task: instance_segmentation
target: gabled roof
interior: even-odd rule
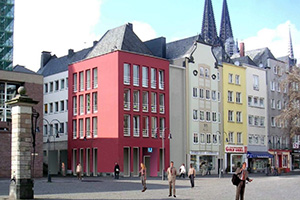
[[[45,77],[48,76],[68,70],[68,65],[74,62],[76,62],[85,59],[88,52],[90,52],[90,51],[92,47],[85,49],[75,52],[70,53],[67,55],[59,58],[54,55],[52,56],[45,66],[39,69],[37,73],[40,74],[41,74]]]
[[[143,54],[149,55],[153,55],[151,51],[148,48],[138,37],[133,31],[132,24],[127,24],[110,30],[105,33],[104,35],[88,54],[86,58],[90,58],[105,54],[111,52],[115,50],[121,50],[133,52]]]
[[[180,40],[179,40],[172,42],[166,44],[166,58],[169,59],[173,59],[185,57],[189,52],[189,51],[192,47],[195,41],[197,41],[201,38],[199,37],[201,36],[198,35],[194,36]]]
[[[267,65],[267,60],[270,59],[276,60],[276,59],[272,53],[269,48],[265,47],[265,48],[258,49],[247,51],[246,50],[246,55],[248,55],[253,61],[258,66],[260,66],[260,64],[263,64],[263,67],[266,67]]]
[[[21,65],[17,65],[15,66],[14,66],[12,71],[17,72],[21,72],[26,73],[35,74],[37,73],[33,71],[28,69]]]
[[[235,63],[237,61],[242,64],[248,64],[253,66],[257,66],[249,56],[246,56],[242,57],[238,57],[231,60]]]

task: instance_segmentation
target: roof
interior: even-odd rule
[[[105,54],[111,52],[115,50],[121,50],[133,52],[143,54],[149,55],[153,55],[151,51],[148,48],[138,37],[133,31],[132,24],[129,23],[116,28],[110,30],[105,33],[104,35],[92,49],[88,54],[86,58],[90,58]]]
[[[270,59],[276,60],[276,59],[272,53],[269,48],[265,47],[266,48],[257,49],[248,51],[247,50],[245,54],[249,56],[258,67],[261,64],[263,64],[263,67],[266,67],[267,65],[267,60]]]
[[[242,57],[238,57],[231,60],[235,63],[237,60],[239,63],[252,65],[254,66],[257,66],[249,56],[246,56]]]
[[[44,67],[40,68],[37,72],[38,74],[42,74],[44,77],[59,73],[68,70],[68,65],[74,62],[76,62],[85,59],[87,54],[91,49],[91,47],[86,49],[85,49],[75,52],[70,53],[67,55],[59,58],[54,55],[50,58],[50,60],[46,63]]]
[[[28,69],[25,67],[21,65],[18,65],[14,66],[12,71],[17,72],[21,72],[26,73],[35,74],[37,73],[33,71]]]

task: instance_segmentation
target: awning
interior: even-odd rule
[[[248,150],[247,155],[247,157],[250,158],[272,158],[275,157],[271,154],[267,152],[249,152]]]

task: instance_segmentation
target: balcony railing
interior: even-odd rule
[[[136,138],[137,136],[138,138],[139,134],[140,129],[138,128],[134,128],[133,130],[133,134]]]
[[[138,86],[139,86],[139,78],[135,77],[133,77],[133,85]]]
[[[81,138],[83,138],[83,131],[79,131],[80,137]]]
[[[77,108],[73,108],[73,116],[76,116],[77,114]]]
[[[75,85],[73,85],[73,92],[77,92],[77,84]],[[50,90],[51,92],[51,89]],[[53,89],[52,88],[52,90],[53,90]]]
[[[148,87],[148,79],[144,78],[142,80],[142,86],[144,87]]]
[[[93,107],[93,111],[95,114],[98,110],[97,105],[94,104]]]
[[[135,102],[133,104],[133,110],[135,111],[139,111],[139,103]]]
[[[124,110],[130,110],[130,102],[128,101],[129,102],[124,101]]]
[[[130,76],[124,76],[124,84],[129,85],[130,83]]]
[[[149,129],[143,129],[143,137],[149,137]]]
[[[157,138],[157,128],[153,129],[152,130],[151,133],[152,131],[151,135],[153,138]]]
[[[156,113],[156,105],[151,105],[151,112]]]
[[[164,88],[164,83],[165,82],[161,81],[159,83],[159,89],[163,90]]]
[[[90,109],[91,111],[90,106],[86,106],[86,112],[89,113],[90,113]]]
[[[91,87],[90,82],[89,80],[87,83],[86,81],[86,89],[89,90],[91,89],[90,85]]]
[[[163,105],[158,106],[161,108],[159,109],[161,114],[165,113],[165,106]]]
[[[151,80],[151,88],[155,89],[156,87],[156,80]]]
[[[94,90],[96,88],[98,88],[98,82],[97,81],[93,81],[92,85],[93,83],[93,86]]]
[[[128,128],[124,128],[123,132],[124,130],[124,136],[130,136],[130,127]]]
[[[143,112],[148,112],[148,104],[143,104]]]
[[[77,134],[75,130],[73,133],[73,139],[76,139],[77,138]]]

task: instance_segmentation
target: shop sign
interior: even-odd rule
[[[247,146],[230,145],[225,145],[225,152],[228,153],[247,153]]]
[[[152,148],[148,148],[148,153],[152,153],[153,151],[153,149]]]

